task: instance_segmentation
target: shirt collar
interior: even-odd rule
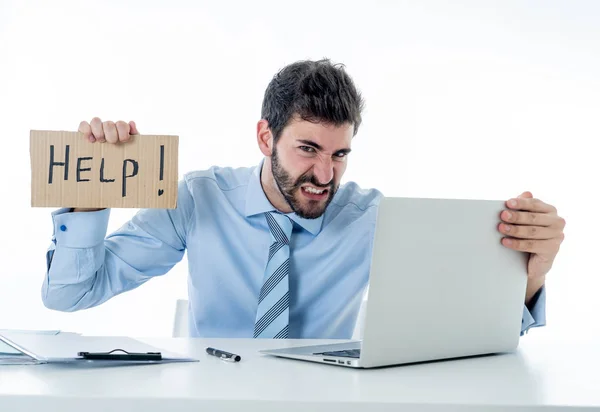
[[[250,178],[248,185],[246,197],[245,212],[247,218],[254,215],[277,210],[270,202],[264,192],[261,183],[260,177],[264,161],[264,159],[262,159],[259,165],[254,170]],[[299,217],[295,212],[284,214],[313,235],[317,235],[321,230],[323,219],[323,215],[315,219],[307,219]]]

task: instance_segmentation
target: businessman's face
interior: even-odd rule
[[[347,165],[347,156],[349,152],[354,129],[352,125],[334,126],[300,120],[293,120],[283,131],[273,150],[271,158],[271,166],[274,179],[279,190],[290,207],[296,214],[303,218],[312,219],[320,217],[324,212],[336,193]]]

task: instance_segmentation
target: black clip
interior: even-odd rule
[[[91,360],[111,360],[134,361],[149,361],[162,360],[162,356],[160,352],[156,352],[138,353],[128,352],[122,349],[115,349],[109,352],[99,352],[95,353],[87,352],[78,352],[78,356],[80,356],[84,359]],[[120,351],[126,354],[112,354],[116,351]]]

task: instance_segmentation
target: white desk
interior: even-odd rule
[[[89,412],[102,411],[246,411],[370,411],[492,411],[567,410],[585,407],[600,411],[600,346],[596,344],[540,344],[528,336],[522,339],[519,350],[512,354],[413,365],[371,370],[357,370],[263,356],[256,353],[260,348],[295,344],[318,343],[323,341],[285,341],[194,339],[143,339],[148,343],[160,348],[199,357],[201,362],[191,363],[97,368],[75,368],[64,365],[0,366],[0,411]],[[243,360],[238,363],[228,363],[204,354],[207,345],[241,354]]]

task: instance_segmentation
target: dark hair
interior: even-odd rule
[[[345,123],[353,124],[355,136],[362,121],[361,114],[364,104],[363,100],[349,75],[345,72],[343,64],[333,64],[328,58],[316,61],[305,60],[296,62],[286,66],[275,75],[267,87],[263,100],[261,117],[268,122],[276,143],[283,130],[294,116],[299,116],[302,120],[325,123],[340,126]]]

